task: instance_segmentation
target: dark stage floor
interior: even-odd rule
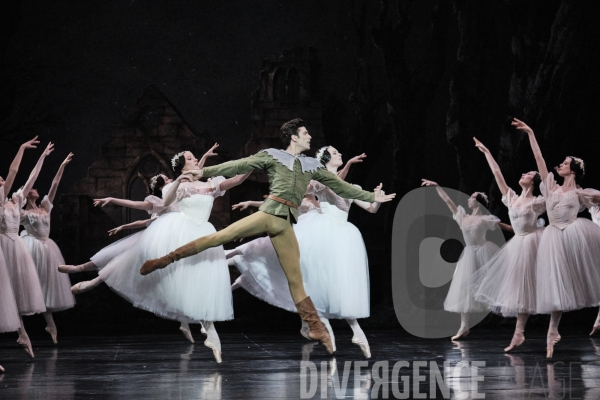
[[[0,399],[57,399],[92,398],[115,399],[253,399],[344,398],[393,398],[398,397],[419,398],[477,398],[478,393],[488,399],[580,398],[587,399],[600,399],[600,338],[590,339],[582,329],[561,330],[563,340],[559,343],[553,360],[545,360],[545,339],[541,330],[529,332],[527,342],[512,355],[506,355],[501,351],[509,341],[512,331],[508,328],[475,328],[468,339],[457,344],[447,340],[426,340],[408,336],[403,331],[377,331],[368,333],[373,356],[367,363],[357,346],[350,343],[351,331],[338,332],[336,357],[326,356],[322,348],[305,341],[300,335],[222,334],[223,364],[216,364],[209,349],[200,344],[203,338],[195,329],[196,345],[186,342],[180,334],[112,337],[61,337],[59,346],[53,346],[47,338],[36,338],[34,345],[36,360],[29,360],[21,348],[13,344],[13,335],[0,335],[0,362],[6,369],[6,373],[0,375]]]

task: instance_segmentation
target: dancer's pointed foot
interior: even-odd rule
[[[44,329],[51,335],[52,340],[54,344],[57,344],[57,328],[55,327],[48,326]]]
[[[211,348],[213,352],[213,356],[214,356],[217,363],[222,363],[221,352],[216,345],[212,343],[209,339],[207,339],[204,341],[204,345],[207,347]]]
[[[466,330],[459,330],[459,332],[455,335],[451,337],[451,340],[454,341],[462,339],[469,335],[470,331],[469,329],[464,329]]]
[[[207,336],[207,332],[203,324],[201,324],[201,329],[200,331],[202,335]]]
[[[560,333],[556,332],[554,333],[548,334],[547,339],[547,358],[550,359],[553,357],[554,347],[561,339]]]
[[[371,356],[370,347],[368,343],[355,336],[355,337],[352,338],[352,343],[358,345],[362,351],[364,356],[368,359],[372,357]]]
[[[334,350],[331,338],[323,322],[320,320],[313,303],[310,297],[306,297],[305,299],[296,304],[297,310],[302,320],[306,321],[309,327],[308,336],[310,340],[317,340],[324,346],[328,354],[333,354]]]
[[[189,325],[188,327],[180,326],[179,330],[182,332],[186,339],[190,341],[191,343],[195,343],[193,337],[189,328]]]
[[[594,335],[596,332],[600,332],[600,321],[597,320],[593,327],[592,332],[591,330],[590,336]]]
[[[72,294],[77,295],[91,290],[94,286],[90,284],[90,281],[82,281],[72,286],[71,289]]]
[[[25,338],[19,337],[17,341],[17,343],[24,347],[24,348],[28,355],[32,358],[34,358],[34,354],[32,348],[31,343],[29,338]]]
[[[504,349],[504,351],[508,353],[509,352],[513,350],[523,344],[525,340],[524,334],[522,333],[515,333],[513,337],[509,346]]]

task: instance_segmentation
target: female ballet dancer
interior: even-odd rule
[[[474,275],[472,281],[475,286],[475,299],[487,305],[493,312],[498,313],[506,317],[517,317],[516,327],[510,345],[503,350],[509,352],[520,345],[525,341],[524,332],[527,321],[530,315],[536,313],[536,263],[538,246],[544,228],[537,225],[538,217],[545,212],[546,204],[543,196],[534,196],[534,191],[539,188],[542,179],[537,171],[531,171],[522,175],[518,183],[522,190],[519,196],[507,185],[500,169],[490,152],[481,142],[474,138],[476,147],[485,155],[502,195],[502,202],[507,206],[511,223],[515,236],[510,240],[480,269]]]
[[[180,211],[164,214],[144,230],[137,242],[132,248],[115,258],[99,272],[99,277],[110,287],[137,307],[152,312],[161,317],[192,323],[203,322],[208,337],[204,344],[213,350],[213,354],[217,362],[221,362],[221,351],[220,340],[212,322],[233,319],[233,312],[229,275],[223,248],[220,246],[179,262],[172,268],[145,278],[139,274],[139,267],[145,260],[155,258],[163,253],[171,251],[195,238],[215,232],[213,225],[208,222],[214,199],[223,195],[225,191],[241,183],[249,174],[236,176],[230,179],[216,177],[204,182],[182,182],[188,179],[187,172],[198,168],[198,161],[191,152],[186,151],[176,155],[172,161],[173,168],[179,176],[175,181],[163,188],[163,206],[178,205]]]
[[[299,211],[298,223],[293,227],[300,249],[302,274],[304,285],[331,337],[334,352],[336,347],[335,338],[328,319],[345,319],[353,331],[352,343],[359,345],[366,359],[371,357],[368,341],[356,319],[370,316],[369,274],[366,250],[360,231],[347,220],[349,209],[353,203],[372,213],[376,213],[381,203],[343,199],[327,187],[316,181],[311,181]],[[239,247],[227,255],[242,273],[231,288],[242,287],[255,296],[271,304],[292,312],[298,312],[290,293],[285,275],[269,238],[258,238]],[[341,154],[333,146],[324,146],[317,152],[316,157],[328,170],[343,179],[347,173],[350,165],[364,158],[364,154],[350,160],[342,172],[337,170],[343,163]],[[263,202],[247,202],[232,207],[244,209],[248,206],[260,206]],[[308,325],[303,321],[301,334],[308,338]],[[384,195],[380,184],[375,191]],[[316,196],[319,202],[314,202],[312,196]]]
[[[447,204],[462,232],[466,245],[457,264],[447,296],[444,302],[444,310],[461,314],[461,324],[457,334],[451,337],[453,341],[466,337],[470,332],[468,324],[469,313],[485,311],[485,306],[474,299],[474,291],[469,282],[475,272],[488,262],[498,250],[498,245],[486,240],[486,231],[495,229],[500,222],[499,218],[493,215],[482,215],[481,205],[488,206],[488,200],[485,193],[477,192],[473,193],[468,201],[468,207],[472,209],[472,213],[468,215],[462,206],[456,206],[444,190],[435,182],[422,178],[422,186],[435,186],[439,195]]]
[[[550,324],[547,336],[547,358],[552,358],[554,347],[561,339],[558,329],[562,312],[600,305],[600,291],[598,287],[600,280],[600,269],[597,264],[600,259],[600,229],[590,220],[577,217],[577,213],[600,203],[600,192],[593,189],[580,189],[578,185],[585,174],[585,164],[580,158],[569,156],[556,168],[557,174],[564,179],[562,186],[556,183],[553,173],[549,172],[532,129],[523,122],[515,118],[512,124],[518,130],[527,133],[542,180],[540,188],[546,200],[547,213],[549,220],[549,226],[545,228],[539,243],[537,262],[537,283],[536,288],[537,314],[551,314]]]
[[[169,207],[164,207],[162,201],[162,188],[173,181],[164,174],[160,174],[151,178],[150,185],[152,195],[145,198],[143,202],[112,198],[94,199],[94,207],[99,205],[102,207],[110,203],[123,206],[147,211],[152,215],[156,214],[156,216],[144,222],[136,221],[132,223],[120,226],[109,231],[109,235],[113,235],[124,229],[131,229],[142,228],[146,226],[158,216],[164,213],[175,209],[176,205]],[[90,271],[99,270],[103,268],[113,259],[124,251],[132,247],[138,239],[141,232],[137,232],[119,240],[104,248],[91,257],[90,261],[80,265],[63,265],[59,266],[58,271],[65,273],[77,273],[85,271]],[[218,154],[213,151],[220,145],[216,142],[202,157],[198,164],[199,168],[203,167],[207,159]],[[84,292],[88,283],[83,283],[76,289],[77,294]]]
[[[591,206],[593,207],[588,208],[588,210],[591,216],[593,222],[600,227],[600,206],[596,205]],[[590,335],[591,336],[600,331],[600,309],[599,312]]]
[[[35,266],[25,243],[18,233],[21,217],[21,210],[25,203],[25,198],[31,189],[37,177],[45,159],[53,150],[53,144],[49,143],[37,162],[24,187],[15,193],[10,198],[6,195],[10,190],[22,158],[23,151],[27,148],[35,148],[35,144],[39,143],[34,139],[21,146],[17,155],[11,165],[10,172],[5,183],[0,189],[0,248],[7,266],[9,278],[13,291],[20,316],[46,312],[44,297]],[[29,338],[25,330],[21,318],[21,327],[18,332],[19,334],[18,343],[24,346],[30,357],[34,356]]]
[[[65,263],[57,244],[49,238],[50,228],[50,213],[53,207],[53,202],[66,165],[71,161],[73,154],[70,153],[61,165],[52,183],[49,193],[44,197],[39,206],[35,202],[40,198],[36,189],[31,189],[26,197],[27,203],[21,215],[21,222],[25,229],[21,235],[33,259],[42,288],[47,312],[43,312],[47,325],[45,329],[50,335],[55,345],[57,342],[57,329],[53,317],[53,312],[62,311],[74,307],[75,299],[70,290],[70,281],[68,277],[58,272],[57,266]]]

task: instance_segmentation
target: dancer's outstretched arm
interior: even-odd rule
[[[500,222],[498,224],[501,229],[508,232],[514,233],[514,230],[512,226],[508,224]]]
[[[155,216],[149,219],[136,221],[131,223],[122,225],[118,227],[112,229],[108,231],[109,235],[110,236],[116,234],[122,230],[129,229],[145,228],[146,227],[152,222],[158,218],[158,216]]]
[[[436,182],[424,179],[422,179],[422,185],[420,186],[435,186],[437,191],[439,195],[444,201],[448,206],[452,213],[455,214],[458,212],[458,209],[454,202],[451,200],[447,194]]]
[[[181,180],[185,179],[190,181],[194,180],[191,174],[185,173],[176,178],[171,185],[168,190],[163,197],[163,203],[165,207],[169,206],[175,201],[177,194],[177,190],[180,184],[181,184]]]
[[[36,136],[31,140],[24,143],[20,146],[16,156],[15,157],[10,166],[8,174],[6,177],[4,185],[4,192],[6,196],[8,196],[12,187],[15,178],[22,160],[23,154],[26,149],[33,149],[37,148],[37,144],[40,143]]]
[[[58,171],[52,182],[52,183],[48,196],[49,201],[52,203],[54,200],[57,190],[59,184],[66,166],[72,159],[73,155],[73,153],[69,153],[69,154],[60,166]]]
[[[103,207],[109,204],[112,204],[129,208],[142,210],[149,211],[153,209],[153,204],[149,202],[143,201],[133,201],[131,200],[108,197],[106,198],[94,199],[94,206],[99,206]]]
[[[510,125],[515,126],[515,128],[524,132],[528,135],[530,143],[537,164],[538,172],[544,182],[548,174],[548,171],[546,163],[542,155],[541,151],[534,134],[533,130],[527,125],[523,122],[514,117],[512,124]]]
[[[360,200],[368,202],[381,202],[381,203],[390,201],[395,198],[395,194],[382,195],[378,195],[373,192],[369,192],[358,189],[354,186],[349,184],[341,179],[333,173],[324,169],[319,169],[313,174],[313,179],[320,182],[331,189],[335,193],[339,196],[348,199]]]
[[[249,177],[252,172],[253,171],[251,171],[244,174],[236,175],[235,177],[227,179],[220,184],[220,189],[223,190],[228,190],[240,184]]]
[[[349,171],[352,164],[363,162],[363,159],[366,158],[366,153],[361,153],[363,154],[354,157],[347,161],[345,165],[341,170],[337,172],[338,177],[339,177],[344,180],[345,180],[346,177]]]
[[[371,213],[376,213],[380,207],[381,203],[377,202],[370,203],[359,200],[354,200],[353,202],[358,206],[362,208]],[[382,189],[382,183],[375,188],[374,192],[377,194],[383,195],[385,194],[383,190]]]
[[[220,144],[216,143],[203,155],[198,163],[198,169],[202,169],[203,168],[206,161],[209,157],[216,156],[219,154],[213,152],[219,145]]]
[[[475,145],[485,156],[487,161],[494,176],[498,186],[502,194],[502,195],[506,195],[509,189],[502,174],[499,166],[496,161],[493,157],[490,152],[479,140],[474,137]]]
[[[22,194],[25,199],[33,186],[38,177],[45,159],[54,149],[53,147],[53,143],[50,142],[40,157],[36,165],[30,175],[25,185],[24,185]]]
[[[258,208],[265,202],[263,201],[245,201],[240,203],[232,205],[232,210],[237,210],[241,211],[244,210],[249,207],[254,207]]]

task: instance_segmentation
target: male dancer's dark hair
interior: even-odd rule
[[[280,129],[280,136],[283,143],[283,147],[286,148],[290,145],[292,135],[298,135],[298,129],[304,126],[304,122],[301,118],[297,118],[289,121],[283,124]]]

